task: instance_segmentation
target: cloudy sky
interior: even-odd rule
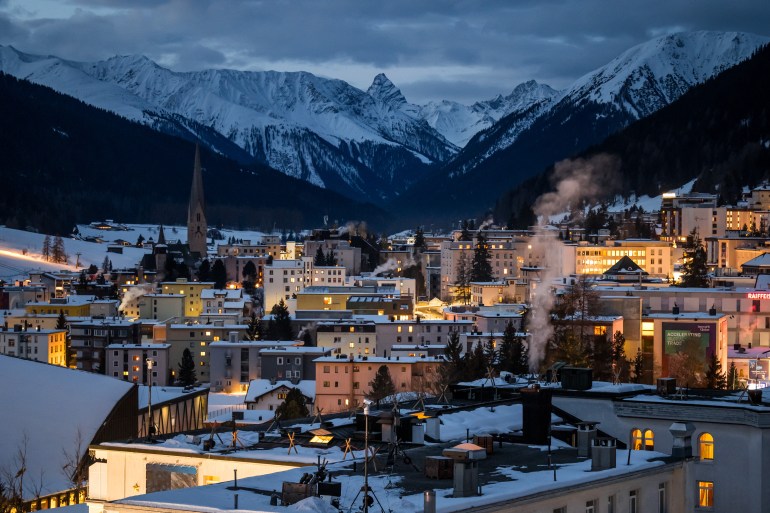
[[[73,60],[100,60],[116,54],[143,54],[165,66],[180,71],[219,68],[251,70],[307,71],[324,76],[342,79],[365,90],[378,72],[385,72],[411,102],[420,103],[435,99],[451,99],[467,103],[510,92],[516,84],[533,78],[559,88],[609,61],[627,48],[660,35],[685,30],[745,31],[770,36],[770,0],[499,0],[453,1],[445,0],[0,0],[0,42],[30,53],[49,54]]]

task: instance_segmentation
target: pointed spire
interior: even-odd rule
[[[163,225],[161,224],[159,228],[159,232],[157,244],[166,244],[165,236],[164,234]]]
[[[198,144],[196,144],[195,151],[194,170],[189,207],[191,216],[195,207],[199,205],[201,208],[205,210],[205,205],[203,191],[202,175],[200,157],[200,149]]]
[[[205,204],[203,190],[202,172],[200,158],[200,149],[196,143],[194,170],[190,198],[190,202],[188,208],[188,243],[191,253],[197,253],[200,257],[205,258],[207,251],[207,223],[205,215]]]

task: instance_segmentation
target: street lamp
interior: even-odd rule
[[[151,394],[152,386],[152,370],[154,362],[150,358],[146,358],[146,363],[148,371],[148,403],[147,426],[147,436],[148,442],[152,442],[153,423],[152,420],[152,398]]]

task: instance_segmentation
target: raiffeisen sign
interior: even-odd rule
[[[747,298],[750,299],[770,299],[770,292],[751,292],[747,293]]]

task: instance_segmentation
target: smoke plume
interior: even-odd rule
[[[147,294],[154,292],[155,288],[152,284],[145,284],[137,285],[128,289],[124,295],[122,299],[118,309],[120,312],[124,311],[127,306],[133,301]]]
[[[563,245],[558,239],[556,230],[543,229],[549,222],[550,216],[561,213],[583,201],[591,201],[596,199],[604,192],[608,192],[614,185],[620,162],[615,156],[600,154],[588,159],[565,160],[556,164],[551,180],[554,185],[554,191],[543,194],[534,202],[533,211],[538,219],[538,232],[532,240],[533,253],[542,255],[540,281],[533,290],[531,299],[532,307],[529,329],[531,333],[529,347],[529,361],[530,371],[537,372],[544,357],[547,344],[553,333],[550,315],[554,302],[554,297],[550,288],[556,279],[560,277]]]
[[[415,261],[410,257],[401,263],[403,264],[399,264],[395,258],[390,258],[384,263],[375,268],[372,272],[372,276],[377,276],[384,273],[391,271],[395,271],[399,268],[404,269],[417,265]]]

